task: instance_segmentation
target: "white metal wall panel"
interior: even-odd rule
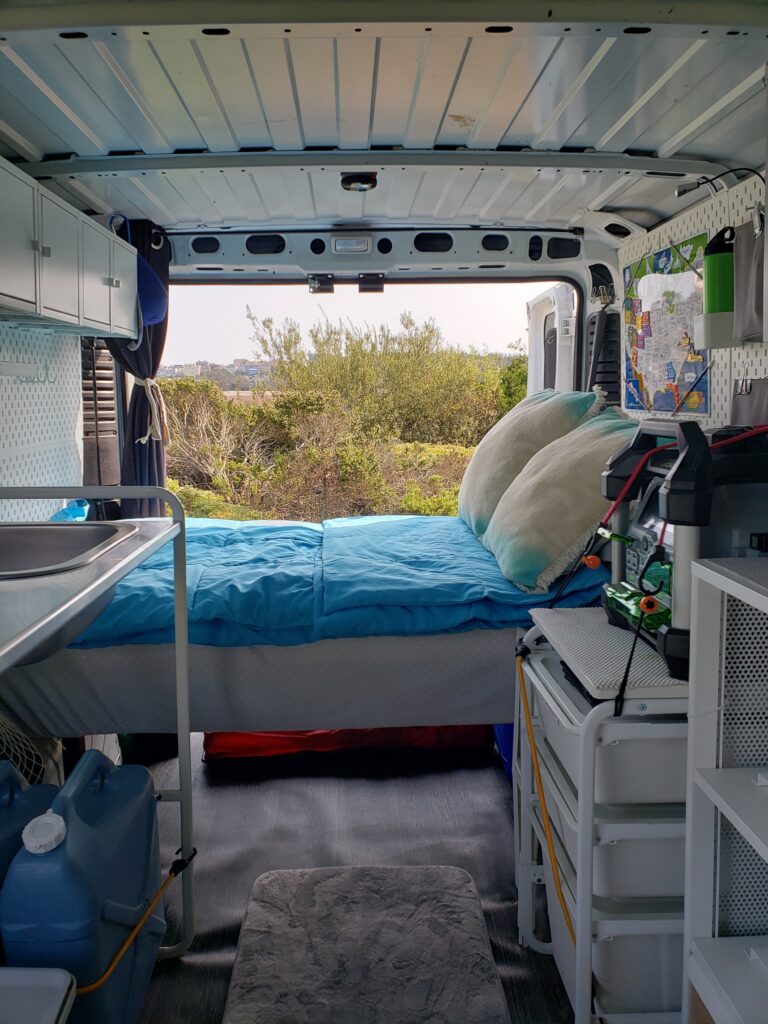
[[[370,127],[377,44],[375,39],[361,37],[353,39],[343,38],[336,40],[336,58],[338,85],[338,143],[340,148],[351,149],[367,149],[369,144]]]
[[[270,39],[245,39],[244,43],[270,134],[272,147],[277,150],[303,149],[305,144],[302,133],[286,46],[283,42]]]
[[[29,364],[35,371],[24,376],[33,379],[22,382],[0,372],[0,486],[81,485],[82,474],[81,352],[79,338],[0,324],[0,371],[4,362]],[[46,519],[61,507],[61,501],[0,501],[0,521]]]
[[[563,148],[610,153],[692,154],[742,164],[760,159],[761,89],[766,46],[762,33],[726,27],[657,26],[647,35],[625,35],[621,24],[520,24],[504,34],[489,34],[485,24],[350,24],[222,26],[213,36],[201,25],[87,29],[85,38],[65,39],[55,30],[8,33],[0,43],[0,145],[23,163],[47,156],[106,157],[105,169],[58,179],[79,208],[123,211],[173,227],[200,224],[243,226],[294,224],[309,216],[328,223],[340,217],[417,215],[429,223],[441,220],[533,223],[537,218],[567,228],[583,210],[613,209],[648,225],[682,210],[665,181],[635,175],[619,182],[609,174],[555,179],[520,168],[504,180],[504,169],[389,167],[381,172],[379,196],[360,201],[338,196],[338,165],[300,179],[297,168],[226,168],[200,162],[198,168],[119,172],[125,154],[231,154],[264,149],[281,152],[371,148],[492,150],[511,146],[551,153]]]

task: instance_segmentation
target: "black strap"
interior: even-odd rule
[[[621,683],[614,704],[614,717],[620,717],[623,711],[625,696],[636,646],[639,639],[645,616],[645,614],[641,609],[636,629],[634,633],[632,645]]]

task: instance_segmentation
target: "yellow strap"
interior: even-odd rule
[[[566,902],[562,886],[559,865],[557,859],[552,831],[540,769],[537,749],[523,666],[524,658],[518,655],[516,659],[518,681],[520,689],[523,709],[531,756],[536,788],[541,811],[545,836],[555,889],[569,935],[574,945],[576,944],[575,932],[570,912]]]
[[[77,988],[75,993],[79,996],[86,995],[102,987],[108,980],[126,953],[160,901],[167,887],[176,876],[170,873],[166,878],[135,926],[102,976],[96,981],[88,985]]]

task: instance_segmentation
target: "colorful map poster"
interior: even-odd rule
[[[706,415],[709,411],[709,381],[706,373],[699,379],[707,364],[707,352],[694,347],[694,318],[703,311],[703,253],[709,237],[704,233],[643,257],[624,269],[625,409],[635,411],[658,412],[686,412]]]

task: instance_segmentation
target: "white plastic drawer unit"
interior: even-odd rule
[[[679,1013],[681,996],[682,958],[682,915],[678,912],[664,915],[664,902],[647,905],[647,918],[631,903],[596,898],[593,907],[595,931],[604,933],[603,939],[592,943],[592,968],[595,1003],[603,1015],[616,1014],[616,1019],[638,1020],[636,1015],[648,1014],[649,1024],[659,1015]],[[572,1004],[575,996],[576,968],[575,948],[567,931],[555,890],[551,871],[545,859],[544,873],[553,951],[558,969]],[[573,919],[575,915],[575,902],[572,889],[573,878],[564,877],[564,898]],[[651,917],[655,911],[658,915],[655,921]],[[622,915],[622,906],[626,907],[627,913]]]
[[[37,303],[36,234],[37,211],[36,207],[37,189],[33,180],[16,172],[7,165],[0,165],[0,294],[3,304],[28,312],[35,312]]]
[[[593,892],[596,897],[651,898],[682,898],[684,887],[684,804],[634,804],[631,813],[635,817],[630,821],[629,809],[620,805],[598,805],[594,815],[595,844],[592,856]],[[550,820],[572,866],[577,862],[578,810],[576,792],[557,771],[551,772],[551,751],[545,739],[539,752]],[[644,816],[650,826],[646,831],[643,826]],[[668,823],[668,834],[664,834],[664,821]]]
[[[65,318],[77,322],[79,318],[79,278],[80,218],[74,210],[41,191],[40,196],[40,241],[42,314]]]
[[[597,804],[625,804],[684,803],[686,798],[686,724],[683,716],[653,717],[653,738],[633,739],[629,715],[618,719],[608,718],[600,723],[595,743],[595,768],[594,799]],[[594,706],[567,679],[557,654],[550,650],[533,652],[526,661],[526,671],[540,684],[533,688],[533,703],[542,733],[577,791],[587,719]]]

